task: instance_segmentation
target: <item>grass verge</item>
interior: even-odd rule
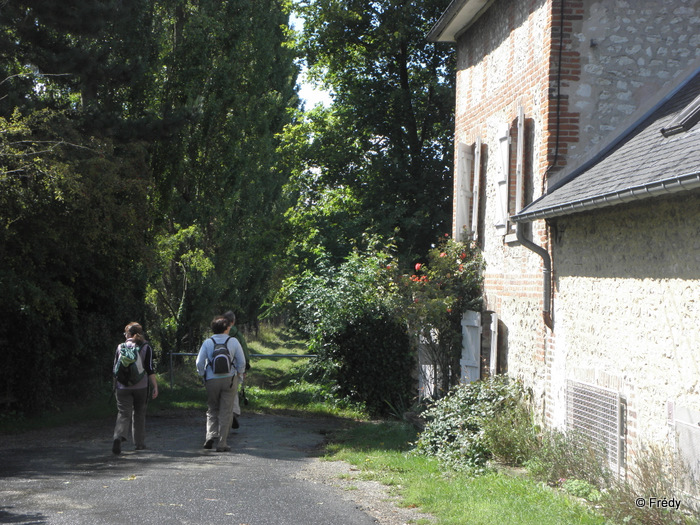
[[[448,470],[436,459],[411,453],[412,443],[416,437],[416,431],[411,425],[401,422],[360,422],[332,437],[326,459],[346,461],[359,469],[359,477],[382,482],[400,495],[405,506],[416,507],[436,517],[436,523],[446,525],[492,525],[498,523],[511,523],[521,525],[603,525],[607,521],[578,500],[540,483],[504,471],[475,476]]]

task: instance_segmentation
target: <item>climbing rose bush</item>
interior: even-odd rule
[[[413,266],[414,272],[397,276],[398,289],[403,298],[405,319],[411,335],[422,344],[425,352],[433,367],[435,391],[431,393],[431,397],[438,398],[444,396],[459,380],[459,360],[461,353],[461,315],[468,310],[480,310],[482,297],[482,277],[483,261],[477,248],[472,244],[456,241],[445,235],[429,253],[426,261],[417,263]]]

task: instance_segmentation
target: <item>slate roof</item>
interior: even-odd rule
[[[698,70],[636,124],[610,143],[600,154],[562,179],[544,195],[511,218],[517,222],[526,222],[537,219],[555,217],[602,207],[613,206],[634,200],[643,199],[674,192],[697,190],[700,186],[700,83],[700,70]]]

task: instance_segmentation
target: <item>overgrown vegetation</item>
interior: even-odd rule
[[[461,316],[464,309],[478,307],[480,303],[481,261],[475,249],[444,235],[430,252],[427,264],[415,264],[415,272],[403,274],[401,262],[395,257],[392,245],[383,246],[376,241],[368,252],[354,252],[336,267],[324,262],[316,272],[308,271],[301,276],[288,279],[276,300],[276,310],[287,314],[291,324],[309,338],[311,348],[319,357],[314,363],[315,373],[335,385],[339,395],[361,403],[375,416],[384,416],[411,405],[416,391],[417,350],[419,343],[424,346],[424,353],[435,371],[433,378],[436,391],[427,393],[437,397],[458,381],[455,373],[461,352]]]
[[[416,442],[416,452],[437,459],[448,469],[480,475],[487,474],[508,467],[525,467],[528,478],[587,501],[603,516],[615,524],[654,525],[687,525],[700,523],[700,511],[695,500],[683,491],[690,479],[687,471],[672,451],[651,447],[636,457],[625,481],[616,478],[606,466],[604,451],[595,447],[583,436],[539,427],[534,423],[525,393],[518,382],[500,376],[455,388],[448,396],[438,401],[424,413],[428,422]],[[672,498],[682,502],[682,509],[651,505],[649,501]],[[643,499],[645,505],[638,505],[639,498]]]

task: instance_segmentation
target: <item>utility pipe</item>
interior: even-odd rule
[[[516,228],[516,236],[518,241],[524,246],[539,255],[543,261],[543,318],[545,325],[553,330],[553,324],[551,312],[551,258],[547,250],[526,238],[524,228],[526,223],[518,222]]]

